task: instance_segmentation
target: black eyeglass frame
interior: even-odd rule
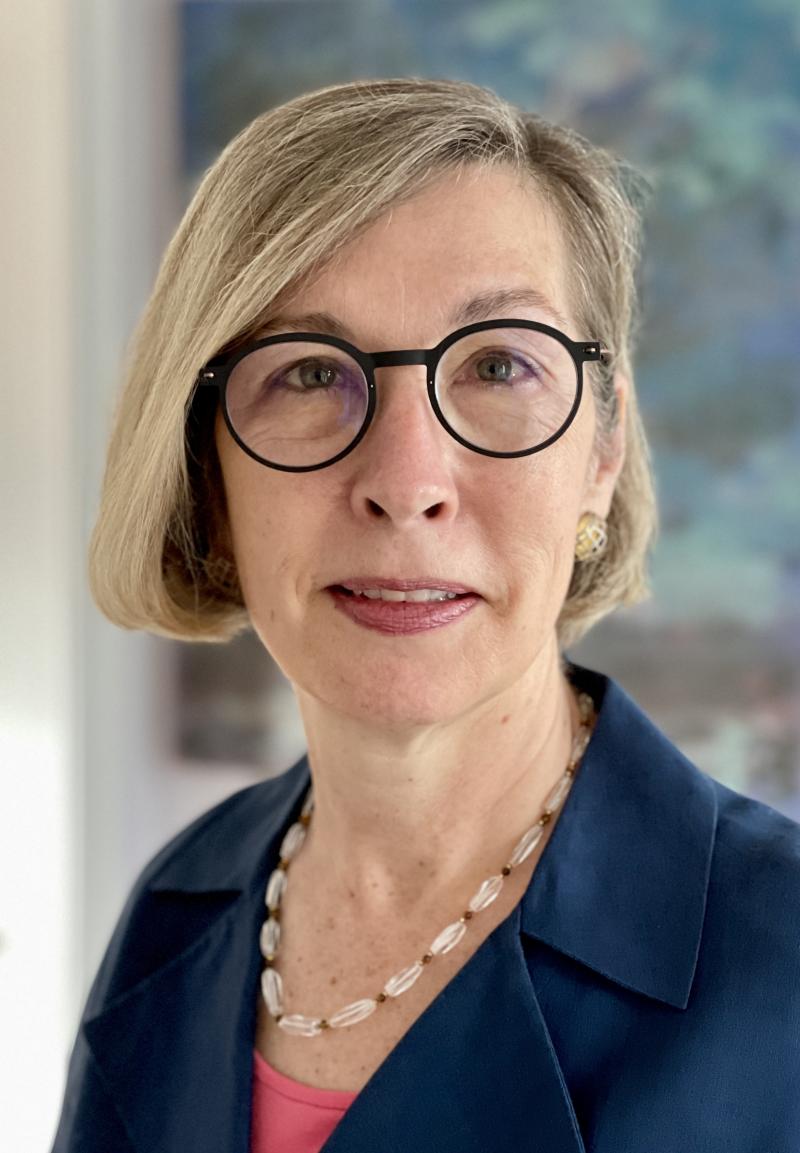
[[[611,363],[611,351],[600,341],[574,341],[558,329],[540,322],[518,319],[501,319],[477,322],[457,329],[432,348],[396,350],[367,353],[347,341],[331,335],[305,332],[290,332],[268,336],[249,343],[234,351],[212,358],[198,373],[196,387],[217,387],[226,425],[236,443],[252,458],[264,466],[287,472],[315,471],[333,464],[352,452],[365,435],[376,411],[377,391],[374,375],[375,368],[423,364],[427,370],[427,392],[433,410],[445,430],[458,442],[472,451],[495,458],[513,458],[531,455],[546,448],[566,432],[579,410],[583,389],[583,364],[587,362]],[[361,427],[346,448],[327,460],[315,465],[282,465],[259,456],[242,441],[231,422],[226,401],[227,382],[234,367],[249,354],[264,346],[286,342],[310,342],[327,344],[347,353],[362,368],[368,387],[367,407]],[[441,358],[450,346],[471,333],[504,327],[523,328],[544,333],[556,339],[570,354],[576,367],[577,385],[575,401],[562,426],[544,442],[529,449],[507,452],[484,449],[469,442],[451,427],[439,406],[435,391],[436,372]]]

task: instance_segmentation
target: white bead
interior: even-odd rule
[[[276,1016],[282,1012],[283,994],[282,980],[280,974],[273,967],[266,967],[262,973],[261,978],[261,987],[264,1000],[271,1015]]]
[[[343,1008],[327,1020],[332,1028],[342,1027],[354,1024],[369,1016],[377,1007],[377,1001],[373,999],[364,999],[355,1002]]]
[[[274,956],[277,952],[280,936],[280,923],[272,917],[271,917],[263,923],[260,936],[260,948],[262,955],[266,958],[270,956]]]
[[[293,1014],[295,1015],[283,1016],[278,1023],[280,1027],[290,1034],[306,1036],[314,1036],[321,1033],[320,1018],[312,1018],[303,1016],[299,1014]]]
[[[449,951],[460,941],[466,931],[467,925],[466,921],[458,921],[446,927],[437,937],[433,943],[429,948],[429,952],[435,955],[443,954]]]
[[[384,987],[383,991],[387,996],[396,997],[404,992],[414,984],[422,972],[424,967],[421,961],[417,961],[391,978]]]
[[[569,774],[564,774],[559,783],[555,786],[550,795],[545,803],[545,808],[549,811],[554,811],[559,805],[571,786],[572,778]]]
[[[503,875],[496,875],[484,881],[477,892],[470,901],[468,907],[472,912],[477,912],[485,908],[495,900],[499,893],[503,885],[504,879]]]
[[[538,843],[544,831],[544,826],[537,824],[529,829],[522,837],[517,844],[509,860],[509,864],[513,867],[516,867],[526,860]]]
[[[280,857],[287,862],[291,860],[302,845],[306,836],[306,826],[298,821],[290,827],[283,840],[280,849]]]
[[[288,879],[286,872],[282,869],[276,868],[270,876],[266,892],[265,901],[267,907],[273,909],[278,906],[285,891]]]

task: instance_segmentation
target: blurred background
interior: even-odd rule
[[[0,828],[0,1147],[48,1149],[60,1104],[68,1053],[88,986],[135,874],[172,833],[234,789],[289,768],[306,747],[292,693],[253,635],[225,645],[188,645],[116,629],[101,617],[88,597],[85,563],[124,348],[149,292],[161,255],[201,177],[231,136],[262,111],[307,90],[350,79],[405,75],[461,78],[490,86],[506,98],[577,129],[638,165],[653,182],[641,278],[644,317],[637,359],[637,387],[654,454],[662,528],[652,566],[653,599],[605,621],[567,655],[616,678],[695,763],[717,779],[800,820],[800,10],[796,0],[563,0],[186,0],[15,0],[0,11],[3,243],[4,418],[0,427],[4,556]]]

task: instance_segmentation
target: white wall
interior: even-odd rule
[[[2,501],[0,804],[0,1149],[48,1150],[61,1104],[68,1053],[88,986],[136,872],[170,834],[222,796],[255,778],[252,770],[194,768],[176,764],[169,745],[174,647],[158,638],[117,630],[102,618],[88,597],[85,548],[96,510],[106,442],[125,344],[149,291],[163,250],[181,214],[177,140],[177,29],[173,5],[167,0],[6,0],[0,7],[0,100],[3,275],[0,279],[3,415],[0,422]]]
[[[101,617],[88,596],[85,572],[86,547],[96,512],[112,410],[121,379],[121,365],[126,343],[149,291],[164,246],[179,215],[174,171],[177,127],[173,6],[163,0],[80,0],[72,6],[69,89],[72,106],[75,208],[72,223],[75,289],[78,306],[73,320],[75,341],[74,392],[82,412],[80,424],[80,595],[82,774],[80,805],[83,827],[80,893],[83,910],[83,939],[77,975],[82,999],[135,871],[159,844],[161,824],[157,787],[164,758],[170,694],[168,646],[154,637],[118,630]]]
[[[0,718],[0,1067],[0,1145],[5,1149],[44,1149],[54,1115],[77,978],[75,937],[78,826],[76,800],[78,765],[77,603],[79,599],[79,509],[70,254],[71,178],[69,110],[64,99],[68,76],[67,11],[57,0],[0,7],[0,118],[3,164],[1,192],[3,272],[0,282],[3,417],[0,423],[0,457],[2,536],[2,714]]]

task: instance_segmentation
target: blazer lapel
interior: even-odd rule
[[[182,1148],[197,1153],[248,1153],[249,1144],[256,1000],[262,962],[257,941],[263,919],[266,879],[276,863],[285,827],[298,816],[309,780],[305,757],[287,773],[240,792],[230,799],[230,811],[182,835],[189,843],[159,868],[138,901],[147,901],[147,914],[137,919],[163,937],[157,951],[168,959],[117,996],[105,994],[101,1011],[91,1013],[92,997],[82,1027],[88,1046],[136,1153],[173,1153]],[[131,940],[126,949],[131,953],[137,945]],[[170,941],[181,942],[171,953]]]
[[[84,1032],[103,1080],[136,1153],[173,1153],[176,1149],[245,1151],[249,1101],[243,1088],[250,1083],[242,1040],[249,1008],[243,998],[251,958],[247,955],[245,936],[236,922],[244,912],[239,896],[208,930],[180,955],[99,1014],[85,1022]]]
[[[406,1153],[413,1149],[447,1153],[585,1153],[570,1096],[528,973],[520,938],[520,905],[487,939],[410,1028],[351,1105],[323,1147],[323,1153]]]

